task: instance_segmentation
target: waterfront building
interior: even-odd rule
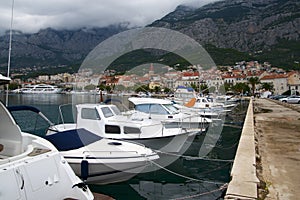
[[[288,87],[287,74],[271,74],[263,76],[260,80],[261,83],[269,83],[273,84],[274,92],[275,95],[281,94],[288,90],[289,89]]]
[[[295,71],[292,71],[287,74],[287,82],[289,90],[294,91],[295,94],[296,92],[296,91],[300,93],[300,76],[299,72]]]

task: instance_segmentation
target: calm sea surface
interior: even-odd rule
[[[242,126],[248,104],[248,102],[241,102],[226,118],[226,122],[218,141],[212,150],[208,155],[209,160],[197,159],[192,159],[189,157],[183,157],[179,158],[165,169],[161,169],[151,172],[137,175],[130,180],[125,182],[101,186],[97,185],[89,185],[93,191],[109,195],[116,199],[123,200],[156,199],[154,200],[167,199],[222,199],[222,193],[225,191],[219,189],[224,183],[228,183],[230,179],[230,170],[233,162],[223,160],[230,160],[234,159],[238,141],[240,136]],[[59,105],[73,103],[94,103],[100,100],[99,96],[93,95],[78,95],[74,96],[70,95],[58,94],[36,95],[38,94],[9,94],[9,106],[18,105],[30,105],[39,108],[53,123],[59,123]],[[16,120],[24,131],[33,132],[30,128],[37,118],[24,114],[20,116],[15,116]],[[186,154],[190,156],[197,157],[203,139],[197,137],[191,145]],[[43,126],[35,127],[35,134],[43,134],[47,123]],[[5,95],[0,93],[0,100],[5,103]],[[117,97],[125,102],[127,97]]]

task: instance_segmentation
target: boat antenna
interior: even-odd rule
[[[9,45],[8,60],[7,75],[8,79],[10,76],[10,70],[11,56],[12,36],[13,19],[13,15],[14,11],[13,13],[14,7],[14,0],[12,0],[11,15],[10,28],[9,41]],[[9,84],[7,84],[6,91],[6,106],[8,106],[8,90]]]

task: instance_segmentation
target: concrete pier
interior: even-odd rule
[[[268,99],[256,99],[254,102],[254,111],[255,129],[257,140],[257,149],[258,157],[257,162],[258,174],[261,184],[258,190],[260,199],[273,200],[290,200],[299,199],[300,195],[300,178],[299,174],[300,170],[300,104],[289,104],[278,101],[272,101]]]
[[[250,101],[246,117],[235,159],[231,173],[231,178],[226,194],[225,199],[255,199],[278,200],[291,200],[298,199],[300,195],[300,176],[298,175],[300,170],[300,105],[292,105],[266,99],[255,99]]]
[[[253,101],[251,98],[248,108],[244,124],[239,143],[235,158],[231,172],[231,180],[228,186],[226,194],[225,199],[257,199],[258,196],[257,191],[257,184],[260,182],[256,175],[256,161],[255,144],[253,112]]]

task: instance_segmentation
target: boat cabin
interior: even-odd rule
[[[153,131],[153,133],[160,132],[162,127],[157,123],[153,124],[154,123],[150,120],[139,118],[130,118],[130,116],[126,116],[122,115],[119,109],[115,105],[93,104],[80,104],[76,105],[77,109],[77,123],[76,128],[85,128],[90,131],[98,134],[104,137],[114,138],[120,134],[124,137],[137,137],[137,135],[146,135]]]

